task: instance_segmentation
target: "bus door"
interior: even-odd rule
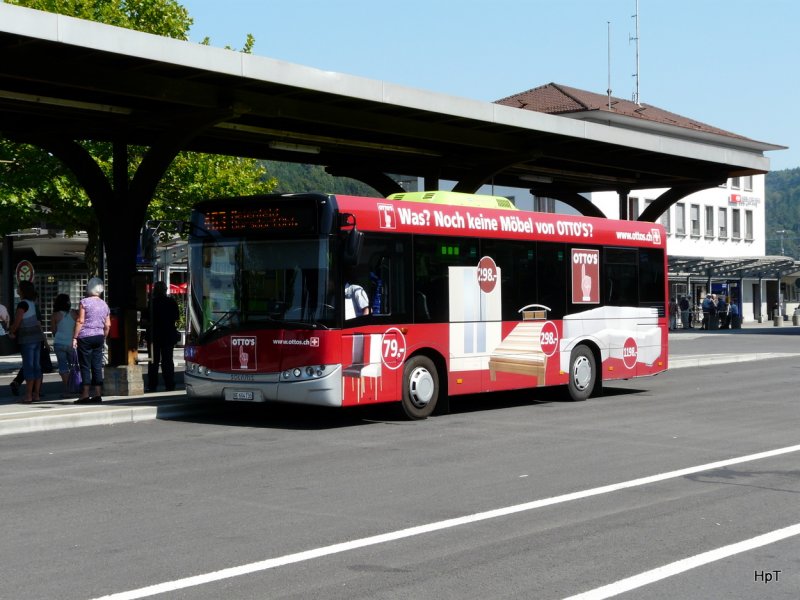
[[[464,379],[470,379],[483,391],[495,389],[489,374],[489,360],[492,353],[501,342],[501,291],[500,270],[489,256],[480,260],[478,265],[467,267],[453,266],[449,267],[450,359],[451,372],[464,372]]]

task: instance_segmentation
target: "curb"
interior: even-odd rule
[[[669,359],[668,370],[684,368],[700,367],[727,364],[748,362],[773,359],[787,358],[800,356],[800,353],[757,353],[740,355],[730,354],[711,354],[679,357]]]
[[[139,423],[161,419],[177,419],[206,412],[216,404],[212,401],[189,400],[184,390],[144,396],[130,397],[119,396],[105,398],[101,405],[77,405],[72,401],[44,401],[33,404],[0,403],[0,436],[102,425],[110,426],[131,423]],[[711,354],[689,355],[670,358],[669,370],[794,357],[799,357],[800,353],[774,353],[735,354]]]
[[[101,425],[114,425],[128,423],[137,423],[159,419],[177,418],[202,412],[208,408],[208,403],[190,401],[181,393],[180,397],[161,399],[151,399],[127,400],[123,403],[115,404],[113,400],[108,400],[100,405],[80,405],[42,402],[31,405],[4,405],[0,414],[0,436],[21,433],[29,433]]]

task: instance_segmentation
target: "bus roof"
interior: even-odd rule
[[[422,191],[420,192],[408,192],[391,194],[387,198],[391,200],[401,200],[425,203],[458,206],[464,206],[478,208],[496,208],[510,210],[518,210],[516,206],[507,198],[499,196],[482,195],[461,193],[448,191]]]

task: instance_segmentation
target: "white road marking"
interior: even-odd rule
[[[262,571],[375,545],[496,518],[599,495],[654,483],[747,462],[769,458],[800,451],[800,444],[705,464],[548,498],[422,525],[291,554],[199,575],[153,585],[133,590],[106,595],[95,600],[134,600]]]
[[[772,532],[680,560],[610,584],[564,599],[568,600],[602,600],[652,583],[709,563],[716,561],[800,534],[800,523]]]

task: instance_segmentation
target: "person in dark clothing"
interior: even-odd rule
[[[158,385],[158,373],[160,365],[164,381],[166,391],[174,391],[175,385],[173,351],[179,337],[176,325],[179,318],[179,309],[176,301],[167,294],[166,282],[160,281],[153,285],[152,297],[147,309],[145,326],[147,339],[151,349],[150,361],[148,367],[148,375],[147,392],[156,392]]]
[[[682,296],[679,303],[679,307],[681,316],[681,320],[682,328],[687,329],[691,328],[690,302],[688,296]]]

